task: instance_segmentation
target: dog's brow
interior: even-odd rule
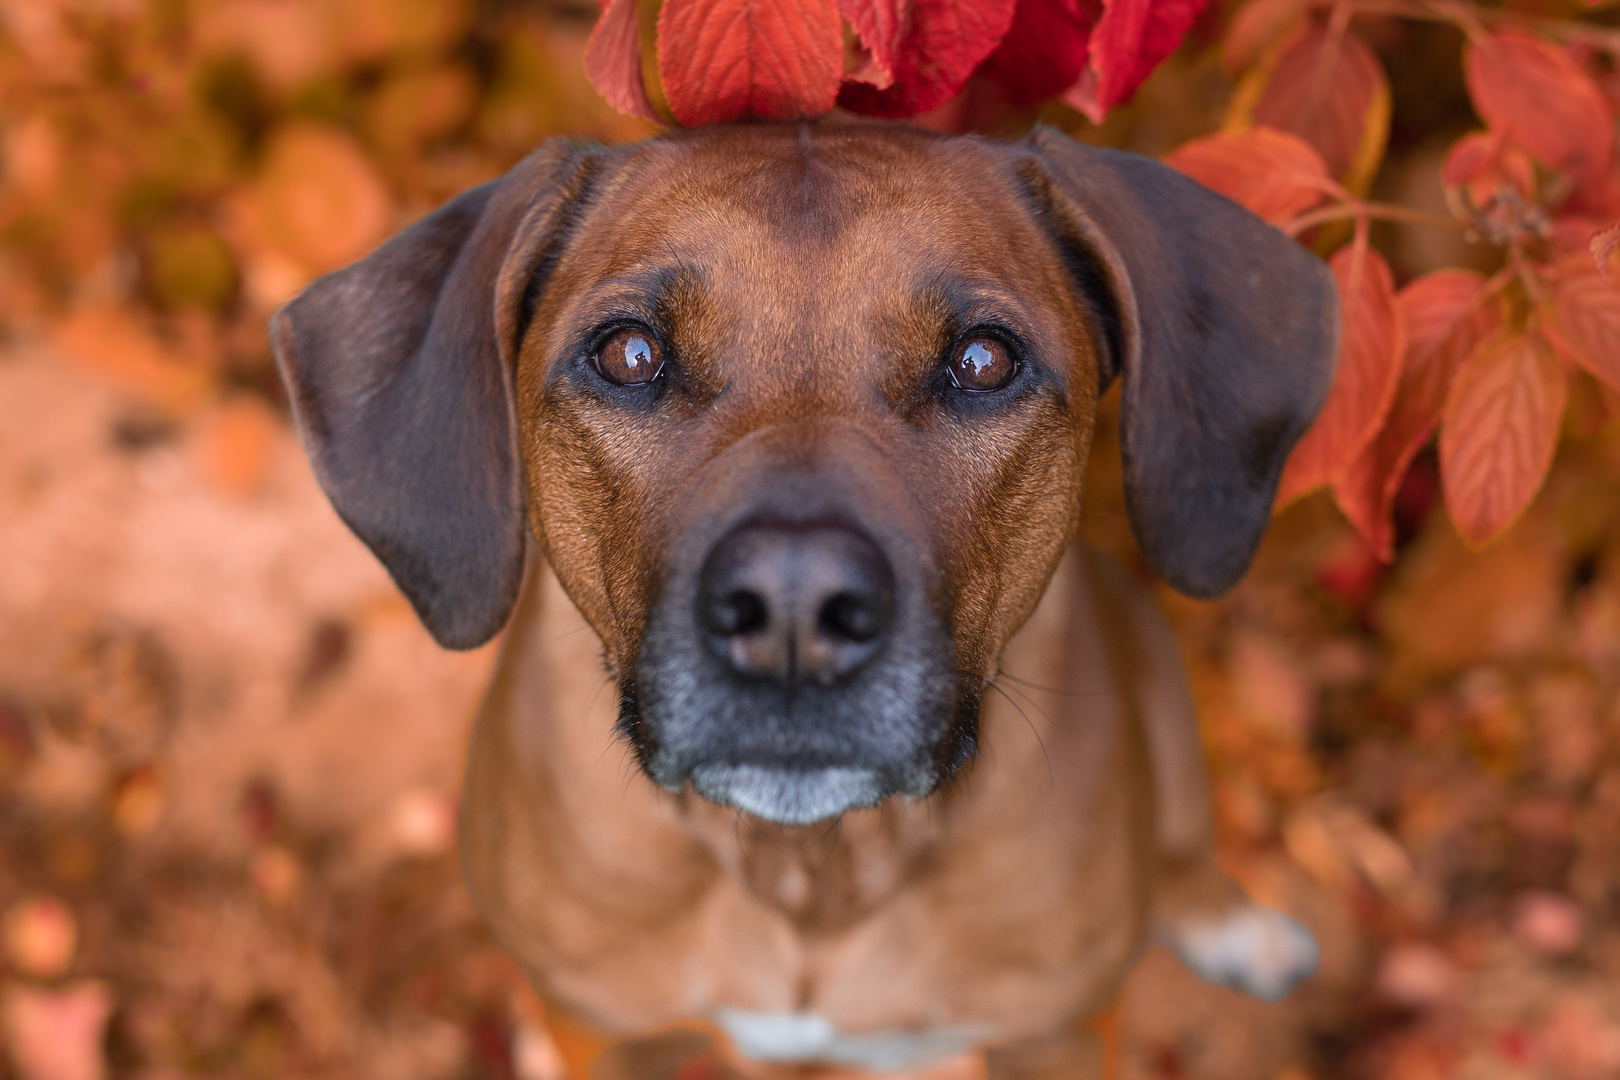
[[[968,280],[957,278],[933,278],[919,284],[914,293],[914,304],[917,310],[927,313],[939,321],[947,334],[961,333],[977,323],[999,324],[1026,338],[1032,338],[1036,321],[1025,300],[1016,293],[993,282]]]
[[[582,299],[584,310],[622,309],[629,308],[650,321],[656,317],[660,308],[677,287],[692,284],[703,278],[695,268],[685,264],[675,264],[640,270],[636,272],[603,279],[591,286]]]

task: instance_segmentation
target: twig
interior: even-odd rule
[[[1393,204],[1370,202],[1348,201],[1344,203],[1308,212],[1285,224],[1283,228],[1288,235],[1295,236],[1314,226],[1337,220],[1366,217],[1373,219],[1405,222],[1456,231],[1464,231],[1465,225],[1448,217]]]
[[[1474,38],[1479,28],[1495,25],[1519,27],[1563,42],[1584,44],[1620,57],[1620,31],[1567,20],[1526,15],[1510,11],[1482,8],[1462,0],[1328,0],[1315,0],[1316,6],[1335,8],[1347,2],[1358,15],[1382,15],[1457,25]]]

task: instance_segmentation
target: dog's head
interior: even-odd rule
[[[483,643],[505,623],[520,583],[527,522],[566,590],[599,635],[622,692],[621,723],[649,776],[780,822],[805,822],[942,785],[974,751],[980,694],[1004,644],[1034,607],[1076,524],[1097,396],[1117,374],[1125,378],[1122,423],[1128,507],[1144,551],[1165,579],[1195,596],[1221,593],[1243,573],[1268,518],[1282,462],[1323,402],[1334,365],[1337,319],[1333,281],[1319,261],[1244,210],[1149,159],[1081,146],[1044,129],[1018,145],[876,126],[709,128],[611,150],[549,144],[503,178],[464,194],[355,265],[320,279],[278,315],[272,336],[314,470],[340,514],[386,565],[437,640],[454,648]]]

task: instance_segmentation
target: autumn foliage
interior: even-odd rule
[[[1434,442],[1445,504],[1471,546],[1496,537],[1536,494],[1564,428],[1600,426],[1620,408],[1620,172],[1616,168],[1614,40],[1598,27],[1423,0],[1253,1],[1220,9],[1185,0],[606,0],[587,41],[540,32],[545,17],[508,4],[497,19],[461,0],[200,0],[183,20],[138,3],[126,9],[21,5],[3,74],[9,112],[0,218],[11,254],[0,270],[13,320],[58,309],[72,283],[83,281],[58,332],[68,352],[169,409],[197,408],[225,388],[269,381],[261,318],[312,276],[356,258],[413,215],[499,170],[552,131],[629,138],[669,125],[855,113],[1008,133],[1040,116],[1080,134],[1109,118],[1192,33],[1181,64],[1223,69],[1230,91],[1213,125],[1172,147],[1164,159],[1311,245],[1331,262],[1343,295],[1342,364],[1331,399],[1284,474],[1280,506],[1324,487],[1382,560],[1395,554],[1391,508],[1412,462]],[[1449,25],[1463,46],[1450,62],[1475,117],[1433,169],[1445,204],[1421,209],[1372,199],[1396,127],[1395,92],[1375,44],[1403,22]],[[1472,247],[1457,263],[1407,272],[1382,254],[1389,226],[1459,233]],[[129,274],[157,320],[111,302]]]
[[[1603,417],[1620,412],[1620,291],[1607,283],[1615,229],[1604,225],[1620,215],[1620,174],[1614,170],[1614,103],[1571,49],[1516,29],[1488,30],[1466,9],[1448,8],[1468,39],[1462,58],[1469,98],[1486,129],[1459,138],[1445,157],[1442,178],[1453,221],[1433,221],[1500,249],[1502,267],[1488,278],[1466,270],[1440,269],[1396,288],[1389,266],[1369,241],[1369,223],[1380,218],[1414,220],[1409,209],[1368,204],[1361,197],[1384,151],[1390,110],[1388,82],[1371,50],[1341,21],[1324,30],[1307,22],[1279,32],[1260,54],[1240,32],[1278,5],[1255,3],[1235,23],[1230,51],[1250,67],[1243,80],[1259,98],[1253,111],[1234,110],[1224,131],[1178,148],[1166,160],[1291,232],[1328,247],[1339,239],[1323,226],[1340,219],[1355,222],[1352,237],[1330,259],[1341,291],[1341,365],[1325,410],[1287,465],[1278,499],[1284,503],[1323,486],[1383,560],[1393,558],[1392,503],[1412,460],[1437,429],[1444,498],[1460,534],[1475,547],[1495,537],[1529,505],[1551,464],[1574,381]],[[1292,131],[1254,122],[1258,116],[1289,126],[1287,112],[1266,110],[1267,100],[1309,101],[1321,123],[1292,123]],[[1291,64],[1303,52],[1312,63]]]
[[[1457,138],[1440,170],[1450,217],[1421,223],[1460,231],[1502,253],[1488,278],[1470,269],[1440,269],[1401,285],[1370,238],[1372,221],[1423,221],[1413,210],[1366,202],[1390,138],[1393,96],[1382,62],[1353,26],[1353,2],[1320,13],[1308,0],[1254,0],[1231,17],[1222,55],[1238,86],[1219,130],[1176,147],[1165,160],[1327,254],[1342,294],[1341,366],[1325,411],[1289,461],[1278,497],[1282,506],[1324,486],[1382,561],[1393,558],[1392,505],[1409,465],[1437,431],[1444,498],[1465,541],[1477,547],[1499,534],[1529,504],[1551,464],[1572,384],[1599,418],[1620,411],[1620,291],[1609,281],[1620,225],[1620,174],[1615,170],[1614,97],[1599,84],[1597,50],[1569,46],[1457,5],[1398,5],[1380,14],[1449,20],[1466,37],[1461,63],[1468,95],[1483,129]],[[958,94],[971,77],[1009,111],[1055,97],[1099,124],[1177,47],[1204,7],[1201,0],[988,0],[944,4],[923,0],[607,0],[585,59],[590,76],[609,101],[628,113],[684,125],[755,119],[817,118],[835,109],[893,118],[926,114]]]
[[[821,118],[837,105],[851,112],[882,117],[913,117],[946,104],[976,71],[1020,106],[1058,96],[1099,124],[1111,108],[1125,101],[1154,68],[1176,48],[1208,0],[706,0],[607,0],[585,61],[591,77],[608,101],[627,112],[689,126],[740,120]],[[654,56],[644,53],[643,21],[656,19]]]
[[[1342,362],[1332,399],[1289,466],[1275,524],[1246,580],[1219,602],[1193,602],[1160,588],[1199,707],[1222,862],[1256,896],[1308,920],[1325,946],[1323,973],[1290,1002],[1266,1007],[1199,983],[1154,952],[1130,980],[1121,1017],[1128,1080],[1606,1079],[1620,1074],[1620,294],[1620,37],[1615,0],[890,0],[359,0],[0,0],[0,1078],[26,1080],[219,1079],[560,1080],[562,1065],[537,1005],[468,906],[454,855],[454,805],[467,721],[487,683],[493,653],[444,654],[321,496],[291,430],[264,334],[269,312],[306,284],[557,135],[625,142],[673,125],[730,119],[851,114],[1014,137],[1038,120],[1080,139],[1161,157],[1287,231],[1328,261],[1342,292]],[[1100,409],[1081,527],[1084,537],[1145,577],[1123,504],[1116,396]],[[703,1056],[656,1075],[716,1076]]]

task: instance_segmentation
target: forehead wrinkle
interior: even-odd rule
[[[1019,292],[1006,288],[996,281],[967,279],[942,272],[918,283],[913,290],[918,302],[950,313],[964,330],[975,323],[998,323],[1026,338],[1034,336],[1036,320],[1028,302]]]

